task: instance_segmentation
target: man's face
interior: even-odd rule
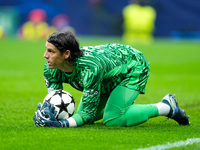
[[[46,46],[45,44],[46,50],[44,54],[44,58],[46,58],[47,64],[50,67],[48,68],[54,69],[58,69],[62,68],[62,67],[66,62],[64,54],[62,56],[59,50],[52,44],[48,42],[46,42]]]

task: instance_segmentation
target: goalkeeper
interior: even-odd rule
[[[103,124],[107,126],[132,126],[140,124],[146,121],[150,118],[158,116],[166,116],[176,121],[181,125],[189,125],[188,117],[185,113],[178,105],[177,101],[174,97],[174,95],[168,94],[162,99],[162,101],[156,104],[147,104],[145,105],[133,104],[138,96],[145,93],[145,88],[149,75],[149,63],[141,52],[127,45],[115,44],[108,44],[96,46],[79,47],[79,44],[75,36],[70,32],[57,32],[50,35],[46,43],[46,50],[44,56],[47,62],[44,67],[44,76],[48,90],[50,91],[59,89],[63,89],[63,83],[68,83],[77,90],[84,91],[76,114],[67,119],[56,121],[54,110],[54,106],[45,103],[42,107],[40,103],[34,116],[35,126],[62,127],[77,127],[85,124],[92,123],[103,118]]]

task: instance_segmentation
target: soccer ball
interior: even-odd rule
[[[43,103],[46,102],[53,104],[55,106],[55,110],[53,111],[57,111],[56,118],[56,119],[60,120],[69,118],[70,117],[74,114],[75,108],[75,102],[73,96],[69,93],[63,90],[56,90],[54,91],[53,91],[46,95],[46,97],[44,99]]]

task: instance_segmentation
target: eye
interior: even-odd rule
[[[50,53],[54,53],[54,51],[50,49],[48,49],[49,54]]]

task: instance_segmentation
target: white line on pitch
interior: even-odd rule
[[[184,146],[191,145],[195,143],[200,143],[200,138],[191,138],[189,139],[188,139],[184,141],[178,141],[173,143],[169,143],[169,142],[166,144],[158,145],[150,147],[135,149],[136,150],[164,150],[172,148]]]

